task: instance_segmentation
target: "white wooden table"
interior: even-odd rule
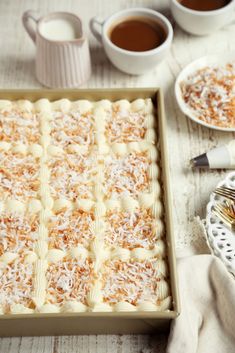
[[[213,131],[193,123],[180,113],[174,99],[173,87],[176,76],[186,64],[199,57],[211,53],[235,50],[235,23],[209,37],[193,37],[183,32],[176,25],[174,29],[175,33],[173,45],[168,57],[155,71],[139,77],[122,74],[109,63],[102,48],[92,37],[88,29],[88,21],[93,16],[98,15],[104,18],[113,12],[124,8],[145,6],[162,11],[170,17],[170,13],[167,0],[49,0],[0,0],[0,88],[36,88],[40,86],[34,75],[34,63],[35,49],[33,44],[24,30],[21,21],[21,14],[28,9],[38,10],[42,14],[54,11],[69,11],[78,14],[84,22],[84,28],[89,37],[91,48],[93,70],[92,77],[85,87],[151,87],[162,86],[165,92],[165,100],[168,123],[168,139],[170,162],[170,168],[173,196],[173,211],[177,250],[189,245],[196,245],[196,250],[200,251],[197,246],[201,242],[196,236],[192,237],[191,221],[195,215],[204,216],[209,193],[223,176],[225,172],[205,171],[192,171],[189,167],[189,159],[219,144],[224,143],[235,136],[231,134]],[[73,353],[77,352],[86,353],[135,353],[140,352],[144,353],[165,352],[167,335],[148,336],[144,335],[132,335],[114,336],[76,336],[25,338],[6,338],[0,339],[0,353]]]

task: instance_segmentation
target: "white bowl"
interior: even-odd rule
[[[220,127],[210,124],[198,119],[193,109],[190,109],[185,102],[182,96],[180,85],[181,82],[187,80],[188,77],[193,74],[198,70],[204,67],[212,65],[223,65],[227,63],[235,60],[235,52],[227,54],[224,53],[217,55],[211,55],[202,57],[192,62],[183,69],[178,76],[175,83],[175,94],[176,100],[182,112],[188,117],[195,122],[206,127],[216,130],[230,132],[234,132],[235,128],[230,128]]]

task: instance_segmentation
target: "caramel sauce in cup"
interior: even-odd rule
[[[229,4],[231,0],[188,0],[178,0],[180,4],[190,9],[198,11],[210,11],[217,10]]]
[[[167,35],[165,30],[163,26],[156,21],[149,19],[145,17],[136,17],[127,19],[113,26],[109,32],[109,36],[112,43],[119,47],[126,50],[139,52],[151,50],[156,48],[160,46],[165,40]]]

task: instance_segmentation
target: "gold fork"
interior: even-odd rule
[[[223,186],[216,188],[214,191],[215,194],[222,196],[225,198],[229,199],[233,201],[235,201],[235,189]]]
[[[213,212],[226,224],[234,231],[235,231],[235,207],[234,203],[226,201],[224,204],[217,203],[213,208]]]

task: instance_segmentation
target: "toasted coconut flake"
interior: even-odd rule
[[[145,209],[136,209],[134,213],[126,212],[109,211],[106,216],[106,227],[105,240],[108,245],[113,246],[117,246],[129,249],[130,250],[141,247],[141,248],[150,249],[153,247],[157,239],[155,228],[154,230],[155,224],[154,219],[151,210]]]
[[[139,141],[144,138],[146,131],[146,125],[145,123],[146,119],[146,115],[143,111],[137,112],[132,112],[126,109],[121,108],[117,105],[113,107],[112,112],[108,116],[108,120],[106,134],[107,139],[109,143],[127,143],[137,141]]]
[[[235,61],[224,66],[209,66],[196,71],[194,74],[189,76],[186,81],[181,82],[181,90],[183,98],[189,109],[191,109],[198,119],[208,124],[226,128],[235,128]]]
[[[96,176],[97,170],[95,157],[92,157],[74,154],[66,154],[66,156],[60,156],[52,158],[49,163],[49,167],[51,171],[50,185],[51,187],[51,195],[54,197],[64,197],[70,200],[75,201],[79,195],[80,198],[93,199],[93,189],[94,181]]]
[[[105,177],[104,187],[106,196],[108,198],[117,198],[121,196],[130,196],[137,197],[140,192],[147,191],[149,190],[150,182],[149,178],[148,171],[150,165],[150,161],[148,157],[147,153],[134,153],[134,152],[123,157],[115,158],[111,156],[105,161],[104,173]]]
[[[79,245],[83,245],[85,247],[89,247],[90,243],[94,238],[95,235],[93,230],[94,218],[94,214],[91,212],[86,212],[77,209],[72,211],[70,210],[63,211],[53,216],[50,221],[48,225],[49,229],[49,248],[52,249],[54,248],[63,250],[65,251],[70,249]]]
[[[0,219],[0,256],[7,252],[17,252],[21,254],[23,251],[33,250],[34,245],[38,237],[38,233],[39,221],[38,216],[35,215],[28,218],[22,216],[1,214]]]
[[[68,260],[64,259],[66,260],[55,263],[49,265],[46,275],[47,281],[47,290],[46,303],[61,305],[65,304],[68,301],[75,301],[80,302],[87,305],[87,294],[91,287],[94,276],[93,269],[93,264],[90,259],[80,260]]]
[[[11,263],[0,269],[1,276],[0,287],[0,301],[4,308],[4,313],[10,313],[10,309],[11,305],[16,304],[21,304],[28,308],[35,308],[32,300],[33,286],[33,277],[34,273],[33,269],[33,265],[29,263],[24,263],[22,258],[18,258]]]
[[[9,111],[4,111],[0,112],[0,141],[13,142],[18,141],[27,144],[38,143],[40,138],[39,123],[39,119],[38,115],[32,112],[21,111],[18,109],[14,108]]]
[[[66,113],[58,111],[53,113],[54,118],[51,122],[52,131],[51,132],[51,144],[59,145],[63,147],[67,147],[71,144],[88,145],[94,144],[95,135],[93,126],[94,122],[94,118],[90,111],[82,114],[78,111],[74,111]]]
[[[125,301],[133,305],[137,305],[145,300],[156,304],[158,300],[156,293],[157,286],[161,279],[158,275],[158,271],[155,264],[157,260],[155,259],[140,261],[131,261],[127,262],[119,260],[109,261],[106,264],[102,280],[103,282],[103,292],[104,300],[111,304],[115,304],[119,302]]]
[[[39,188],[39,160],[31,155],[23,156],[19,154],[15,154],[9,151],[7,152],[0,152],[1,165],[0,166],[0,191],[11,198],[21,201],[25,201],[26,198],[36,198]]]

